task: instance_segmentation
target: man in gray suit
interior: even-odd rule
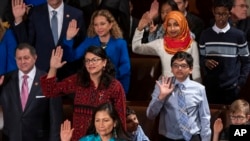
[[[9,73],[4,76],[0,76],[0,103],[2,107],[4,119],[3,136],[3,141],[60,141],[59,130],[60,132],[60,124],[62,121],[62,102],[60,98],[47,98],[43,96],[40,84],[40,77],[46,73],[43,72],[35,67],[37,56],[35,49],[31,45],[23,43],[17,47],[16,52],[16,61],[18,68],[18,70]],[[22,77],[26,75],[26,79]]]

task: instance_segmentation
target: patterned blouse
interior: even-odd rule
[[[73,134],[72,141],[78,141],[81,137],[85,136],[87,130],[90,124],[92,117],[92,113],[94,108],[103,103],[110,102],[114,103],[114,105],[120,117],[124,129],[126,129],[126,100],[124,91],[122,86],[119,81],[115,79],[112,81],[108,88],[104,89],[96,89],[92,81],[90,86],[86,88],[81,86],[77,85],[77,75],[75,74],[65,79],[60,82],[56,82],[56,78],[55,77],[47,79],[46,76],[41,77],[41,83],[43,94],[47,97],[54,97],[74,93],[75,95],[74,101],[73,122],[73,126],[74,130]]]

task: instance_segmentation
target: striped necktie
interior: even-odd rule
[[[55,45],[57,45],[58,39],[58,22],[57,15],[57,11],[53,10],[52,13],[51,24],[51,28],[52,32]]]
[[[185,140],[188,141],[191,139],[192,135],[191,133],[190,135],[190,130],[189,119],[186,109],[185,95],[184,94],[182,91],[184,89],[184,85],[180,83],[176,85],[176,91],[178,99],[178,109],[179,117],[178,122],[179,120],[179,126],[182,132],[182,134]]]

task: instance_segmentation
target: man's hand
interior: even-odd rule
[[[174,89],[173,79],[172,77],[162,76],[161,80],[162,78],[162,81],[161,82],[157,81],[156,82],[157,86],[158,85],[160,89],[160,94],[158,98],[160,99],[158,100],[161,100],[165,99],[170,93],[171,95],[171,93]]]
[[[205,60],[205,66],[211,70],[218,66],[220,64],[218,62],[212,59],[209,59]]]

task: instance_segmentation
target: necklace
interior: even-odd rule
[[[107,46],[107,43],[105,42],[101,42],[101,46],[104,50]]]

